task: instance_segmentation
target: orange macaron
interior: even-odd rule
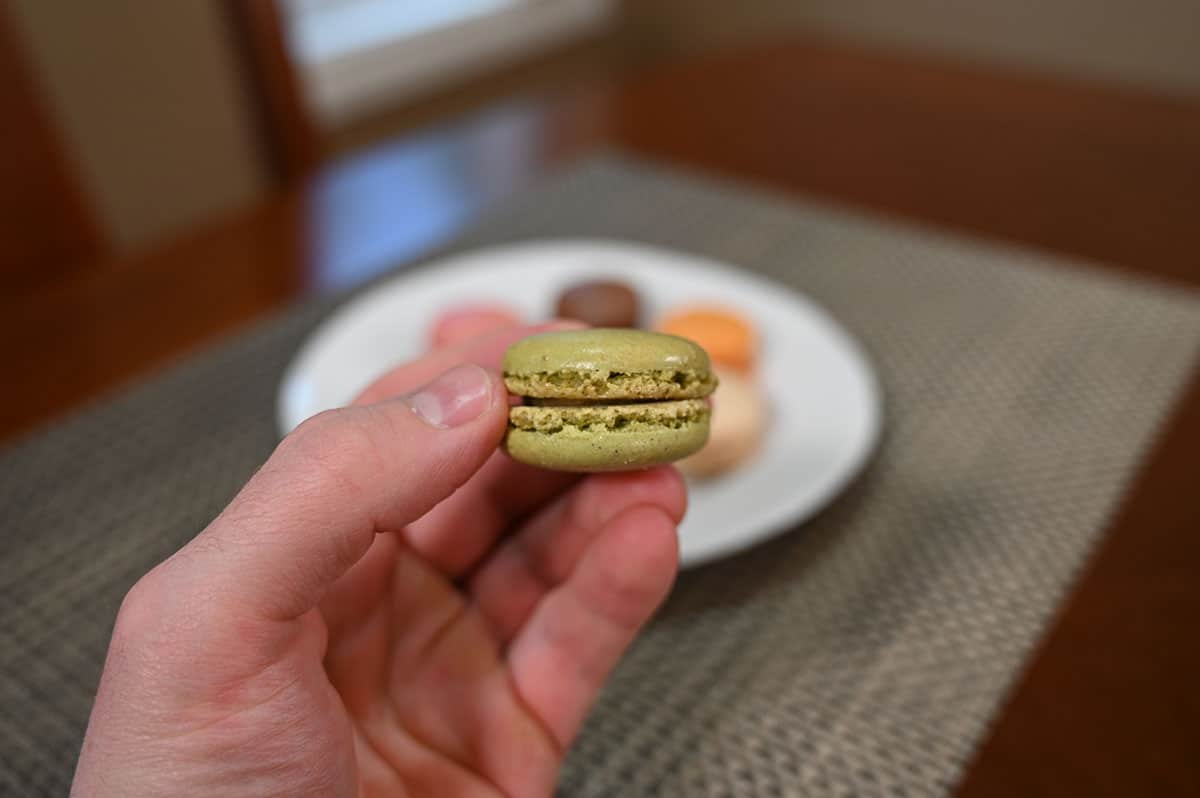
[[[729,310],[712,306],[690,306],[679,308],[664,316],[656,326],[661,331],[692,340],[706,350],[714,364],[721,365],[746,373],[753,371],[758,355],[758,337],[753,325],[743,317]]]

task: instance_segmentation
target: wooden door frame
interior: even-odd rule
[[[289,51],[287,40],[287,24],[277,0],[222,0],[243,65],[249,95],[257,117],[261,144],[278,183],[285,185],[294,183],[311,173],[322,162],[324,151],[323,138],[304,94],[302,78]]]
[[[6,223],[15,225],[0,249],[0,294],[23,290],[74,272],[84,263],[94,260],[105,252],[109,245],[78,178],[78,170],[71,158],[48,104],[23,31],[7,5],[0,1],[0,104],[11,123],[4,126],[4,160],[0,167],[4,195],[0,200]]]

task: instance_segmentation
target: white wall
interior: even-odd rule
[[[220,5],[210,0],[13,0],[8,4],[19,31],[24,34],[34,70],[81,182],[110,239],[120,249],[137,248],[226,213],[261,196],[268,180],[257,145],[252,115]]]
[[[625,12],[642,33],[668,45],[693,46],[697,42],[711,44],[754,36],[779,35],[787,30],[804,30],[972,61],[1137,85],[1170,92],[1200,93],[1200,0],[742,0],[626,0]]]
[[[813,28],[933,51],[942,51],[984,61],[995,61],[1112,81],[1134,83],[1170,91],[1200,92],[1200,0],[803,0],[804,21]]]

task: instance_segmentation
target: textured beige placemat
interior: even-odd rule
[[[638,240],[721,258],[794,286],[831,310],[870,350],[887,394],[887,430],[876,461],[859,484],[819,519],[746,555],[684,575],[667,608],[620,668],[569,759],[562,792],[580,796],[895,796],[940,794],[951,787],[1027,653],[1097,538],[1191,367],[1200,345],[1200,300],[1190,295],[1017,250],[989,247],[612,158],[590,163],[511,203],[455,248],[544,236],[604,236]],[[329,301],[306,306],[0,453],[0,794],[59,795],[66,793],[116,606],[134,579],[201,529],[274,446],[273,397],[276,380],[304,334],[331,308]]]

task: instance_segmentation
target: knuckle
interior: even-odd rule
[[[125,642],[129,642],[144,639],[151,635],[159,622],[164,601],[164,596],[161,586],[161,566],[147,573],[136,582],[125,595],[118,610],[114,627],[113,638]]]
[[[280,447],[282,451],[304,458],[315,458],[319,459],[328,455],[334,446],[344,437],[345,411],[336,409],[324,411],[305,420],[284,439]]]
[[[143,663],[154,662],[160,668],[169,665],[194,666],[197,653],[212,648],[213,641],[220,638],[229,621],[217,600],[217,594],[190,575],[182,551],[157,566],[136,582],[126,594],[119,608],[113,628],[111,648],[119,651],[125,661]]]
[[[334,470],[341,470],[361,460],[370,447],[370,437],[356,411],[348,409],[325,411],[305,421],[284,442],[292,455],[304,461],[315,463]]]
[[[369,408],[347,408],[323,412],[305,421],[283,441],[280,453],[288,466],[315,483],[313,487],[357,496],[363,494],[367,476],[384,468],[383,458],[375,433],[374,412]]]

